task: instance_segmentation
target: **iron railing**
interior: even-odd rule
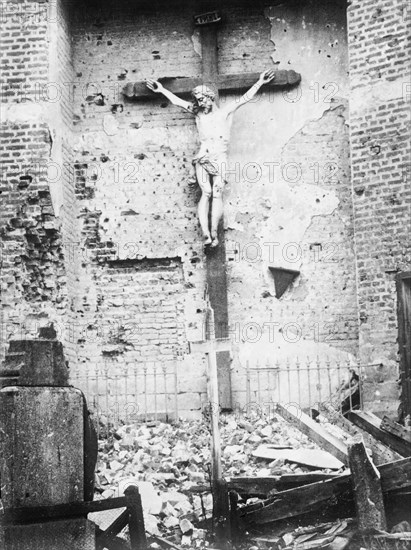
[[[364,385],[371,373],[383,366],[379,364],[363,365],[346,361],[306,357],[304,361],[299,358],[260,362],[247,361],[244,367],[233,368],[232,376],[233,386],[232,392],[234,408],[238,410],[245,407],[264,408],[276,403],[285,404],[295,404],[303,410],[315,409],[319,404],[330,404],[337,410],[344,412],[351,409],[362,409],[364,401]],[[169,421],[184,415],[184,410],[178,405],[182,394],[179,387],[178,370],[178,360],[158,362],[144,362],[136,364],[117,363],[115,359],[109,358],[100,365],[90,368],[73,367],[71,374],[71,383],[84,392],[90,410],[97,420],[98,429],[132,422],[155,420]],[[204,388],[202,393],[203,407],[207,406],[207,380],[204,376]]]

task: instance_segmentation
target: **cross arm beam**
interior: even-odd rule
[[[224,351],[231,351],[231,344],[230,340],[226,339],[214,340],[209,340],[198,342],[189,342],[189,348],[191,353],[208,353]]]
[[[259,79],[260,73],[236,73],[238,74],[220,75],[217,78],[217,86],[220,91],[231,92],[239,92],[247,90]],[[165,77],[158,79],[160,83],[173,93],[183,95],[188,95],[194,87],[200,85],[203,81],[201,77]],[[301,75],[292,70],[277,70],[274,80],[265,85],[271,88],[286,88],[297,85],[301,80]],[[125,96],[131,99],[150,99],[157,95],[148,89],[144,81],[137,82],[130,82],[125,85],[122,92]]]

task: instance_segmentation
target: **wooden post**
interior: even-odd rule
[[[208,396],[210,407],[211,437],[212,442],[211,446],[212,454],[211,472],[212,472],[212,481],[221,480],[222,476],[221,463],[221,444],[219,426],[219,407],[218,380],[216,353],[208,353]],[[207,323],[208,339],[215,340],[214,317],[213,309],[209,305],[207,313]]]
[[[214,527],[217,543],[224,547],[231,538],[230,511],[228,489],[227,482],[221,478],[213,481],[213,505]]]
[[[141,497],[138,488],[135,486],[128,486],[124,493],[127,500],[127,507],[129,514],[129,529],[131,545],[132,550],[147,550],[147,543]]]
[[[374,528],[385,531],[387,526],[386,522],[380,472],[373,463],[368,455],[362,439],[361,440],[350,444],[348,448],[349,462],[353,483],[354,497],[357,513],[359,530],[364,531]]]
[[[238,493],[232,489],[229,493],[230,513],[230,520],[231,538],[232,544],[238,542],[240,533],[239,527],[238,508]]]
[[[206,340],[201,342],[190,342],[190,350],[193,352],[199,352],[206,353],[208,361],[208,384],[207,388],[210,419],[211,437],[211,470],[213,501],[213,519],[218,532],[224,534],[227,529],[227,524],[229,512],[227,486],[222,477],[221,458],[221,445],[219,425],[219,411],[220,407],[217,356],[217,351],[224,351],[228,352],[231,348],[229,340],[216,340],[215,334],[214,312],[207,294],[206,299],[207,306],[205,323],[206,331]],[[223,529],[219,528],[223,525]]]
[[[211,248],[207,251],[206,266],[206,272],[208,291],[211,306],[213,310],[213,325],[215,317],[217,338],[226,338],[228,334],[228,310],[225,239],[223,219],[221,220],[218,229],[219,247]],[[202,50],[202,71],[204,84],[212,88],[216,95],[215,99],[218,106],[219,101],[218,86],[218,46],[217,35],[218,25],[212,24],[200,27]],[[217,365],[217,378],[219,383],[217,389],[218,400],[225,409],[232,409],[231,386],[230,355],[226,350],[218,353],[216,357]]]

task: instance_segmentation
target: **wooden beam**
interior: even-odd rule
[[[410,331],[411,313],[411,271],[399,273],[396,276],[397,304],[398,332],[398,341],[400,364],[399,366],[402,391],[401,392],[401,416],[404,421],[409,422],[411,418],[411,335]]]
[[[362,436],[366,447],[370,449],[372,453],[373,462],[377,465],[383,464],[401,459],[402,455],[394,451],[376,439],[370,434],[363,429],[356,426],[331,405],[325,403],[321,403],[318,408],[319,412],[332,424],[336,426],[343,431],[346,436],[345,442],[354,437]]]
[[[218,228],[218,235],[219,245],[214,248],[210,247],[206,252],[206,278],[209,297],[211,305],[214,311],[215,325],[215,332],[218,339],[227,338],[229,325],[228,314],[228,302],[227,279],[225,237],[223,221],[222,219]],[[230,351],[217,351],[216,357],[217,361],[218,383],[218,400],[222,409],[232,409],[231,376],[231,360]]]
[[[348,499],[351,493],[351,489],[350,474],[346,474],[340,475],[333,479],[315,483],[281,492],[264,502],[259,506],[255,505],[250,507],[246,506],[239,511],[245,522],[249,523],[262,524],[268,523],[308,513],[313,511],[320,507],[324,506],[332,500],[341,499],[345,493]]]
[[[110,525],[107,529],[103,530],[99,528],[96,531],[96,546],[97,550],[101,550],[107,548],[110,550],[122,550],[129,547],[124,540],[119,539],[116,535],[125,528],[128,524],[128,511],[124,510]]]
[[[348,464],[348,452],[347,445],[331,434],[307,415],[301,411],[296,414],[287,409],[279,403],[276,407],[276,412],[316,443],[346,465]]]
[[[5,509],[3,517],[4,521],[8,523],[17,523],[40,522],[50,519],[62,519],[87,515],[88,513],[97,512],[126,507],[127,503],[125,497],[114,498],[90,502],[75,502],[63,504],[47,506],[25,507],[9,509]]]
[[[381,422],[381,429],[405,441],[406,443],[411,444],[411,429],[403,426],[400,424],[392,420],[386,416],[384,416]]]
[[[259,73],[249,73],[245,74],[239,73],[238,74],[222,75],[217,75],[215,80],[218,90],[226,92],[238,92],[245,91],[253,85],[259,78]],[[157,79],[172,92],[179,95],[189,95],[194,87],[205,83],[205,79],[201,77],[165,77]],[[301,75],[291,70],[278,70],[274,80],[264,85],[265,90],[267,86],[271,89],[282,89],[297,85],[301,80]],[[123,95],[131,99],[158,99],[158,95],[148,89],[144,81],[130,82],[125,85],[122,91]]]
[[[394,462],[387,463],[377,467],[381,475],[381,481],[383,494],[385,494],[407,488],[411,488],[411,458],[408,457]]]
[[[238,495],[235,490],[231,490],[229,493],[230,517],[230,525],[231,539],[232,543],[238,542],[240,538],[240,527],[238,513]]]
[[[381,419],[372,413],[363,411],[352,411],[347,414],[347,418],[357,426],[365,430],[381,442],[400,454],[401,456],[406,457],[411,456],[411,443],[398,438],[387,432],[381,429]]]
[[[221,218],[217,231],[219,246],[207,249],[206,266],[206,274],[207,290],[213,314],[213,330],[218,339],[228,337],[228,301],[226,256],[224,226],[224,217]],[[215,92],[217,105],[219,96],[218,53],[218,42],[217,37],[218,25],[209,25],[200,27],[202,59],[202,82],[212,88]],[[215,403],[219,403],[223,409],[232,409],[230,354],[226,351],[221,351],[216,356],[217,380],[218,384]]]
[[[200,27],[201,45],[202,71],[203,84],[204,84],[215,90],[217,103],[218,101],[218,41],[217,39],[218,25],[207,25]]]
[[[228,339],[215,339],[213,340],[209,340],[197,342],[189,342],[189,349],[190,353],[213,353],[224,351],[231,351],[231,341]]]
[[[385,531],[387,526],[384,507],[383,496],[380,478],[381,474],[371,460],[367,452],[363,440],[350,444],[348,448],[350,469],[353,483],[354,500],[356,505],[358,525],[361,531],[365,531],[371,528]]]
[[[139,491],[138,487],[130,485],[126,488],[124,492],[127,503],[130,542],[131,550],[147,550],[147,543],[141,497]]]
[[[157,535],[151,535],[151,538],[153,538],[161,544],[173,549],[174,550],[182,550],[181,546],[179,546],[168,540],[164,538]]]
[[[102,530],[99,526],[96,525],[96,550],[105,550],[103,549],[111,550],[130,550],[128,543],[124,540],[118,537],[113,535],[109,536],[104,536],[106,532]]]
[[[228,487],[241,495],[247,495],[247,497],[267,497],[269,493],[273,490],[281,491],[300,486],[311,484],[317,482],[335,478],[339,474],[308,473],[306,474],[287,474],[280,476],[258,477],[233,477],[228,482]]]
[[[310,513],[319,508],[324,508],[332,503],[345,498],[349,502],[353,502],[352,479],[349,471],[332,479],[280,492],[264,501],[246,506],[239,510],[240,515],[247,523],[260,524],[268,523],[296,516]],[[377,467],[381,477],[381,485],[383,494],[385,495],[411,486],[411,457]]]

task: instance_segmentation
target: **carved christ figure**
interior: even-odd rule
[[[193,160],[197,180],[202,192],[198,207],[198,215],[206,246],[210,245],[215,248],[218,244],[217,231],[219,222],[223,214],[223,201],[222,194],[226,181],[224,175],[227,164],[227,152],[233,113],[240,107],[252,99],[263,85],[271,81],[275,75],[274,69],[262,72],[259,79],[238,101],[234,101],[219,108],[215,103],[215,93],[205,85],[198,86],[192,90],[193,103],[187,102],[166,89],[157,81],[146,79],[146,86],[155,93],[161,93],[175,105],[195,115],[195,118],[200,140],[200,148],[198,154]],[[209,216],[211,208],[211,228],[209,222]]]

